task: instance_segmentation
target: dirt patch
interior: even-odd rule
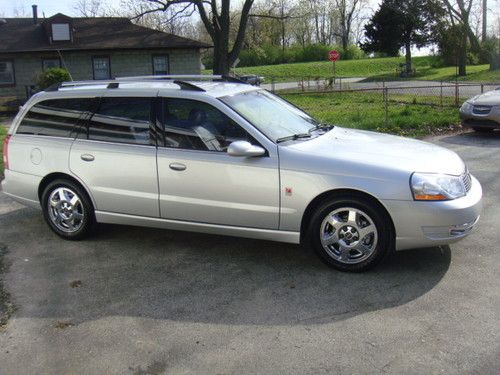
[[[71,281],[69,284],[71,288],[77,288],[81,286],[82,286],[82,284],[81,280],[73,280],[75,281]]]
[[[55,328],[61,329],[65,329],[73,326],[74,324],[68,321],[57,321],[55,325],[54,324]]]
[[[4,244],[0,243],[0,329],[3,329],[6,325],[10,317],[13,313],[15,311],[15,307],[11,301],[11,296],[6,290],[4,286],[4,278],[9,266],[7,262],[5,257],[8,252],[8,247]]]
[[[141,366],[135,367],[137,368],[130,367],[129,370],[133,371],[133,375],[158,375],[163,374],[166,370],[167,367],[165,363],[160,361],[154,361],[153,363],[149,365],[144,369],[143,370]]]

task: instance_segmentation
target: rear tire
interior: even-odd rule
[[[87,194],[80,186],[69,180],[61,179],[52,182],[47,185],[42,193],[41,202],[44,219],[52,230],[61,237],[68,240],[79,240],[88,236],[95,223],[95,216],[92,204]]]
[[[312,216],[308,232],[308,239],[314,250],[326,264],[341,271],[350,272],[363,272],[372,268],[380,262],[394,247],[394,235],[390,219],[385,211],[367,199],[360,197],[342,196],[326,201],[320,205]]]

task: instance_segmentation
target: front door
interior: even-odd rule
[[[232,119],[210,104],[188,99],[169,98],[164,100],[163,109],[165,147],[158,147],[158,169],[160,196],[160,211],[163,218],[204,223],[270,229],[279,229],[279,178],[278,159],[275,153],[259,157],[236,157],[226,154],[227,146],[234,140],[246,140],[254,144],[258,144],[256,140]]]
[[[92,194],[96,205],[95,210],[100,211],[154,217],[159,217],[157,173],[156,166],[156,142],[150,129],[153,99],[149,97],[124,98],[120,97],[103,97],[96,112],[91,117],[86,128],[72,144],[70,156],[70,170],[83,181]]]

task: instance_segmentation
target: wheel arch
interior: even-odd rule
[[[392,218],[386,207],[378,199],[372,195],[363,191],[354,189],[332,189],[324,192],[315,197],[307,206],[302,217],[300,229],[300,239],[302,243],[306,237],[308,227],[311,218],[316,208],[317,208],[326,201],[329,200],[340,197],[357,198],[365,199],[379,208],[388,218],[392,230],[392,234],[395,240],[396,233],[395,226]]]
[[[75,177],[66,173],[58,172],[54,172],[45,176],[40,182],[38,188],[38,196],[40,203],[42,200],[42,196],[43,192],[47,185],[54,181],[59,179],[63,179],[68,180],[77,185],[83,190],[89,199],[95,210],[96,206],[92,196],[86,186],[80,181]]]

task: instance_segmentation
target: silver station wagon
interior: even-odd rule
[[[450,244],[468,235],[480,217],[482,192],[480,183],[470,174],[461,158],[452,151],[421,141],[322,124],[284,100],[262,89],[225,77],[161,76],[157,77],[130,77],[107,81],[67,82],[35,95],[23,106],[14,121],[4,144],[5,178],[2,184],[5,193],[21,203],[42,208],[43,215],[51,230],[65,239],[81,239],[88,235],[95,223],[110,223],[192,231],[304,244],[310,245],[327,264],[344,271],[363,271],[375,265],[390,251]]]

